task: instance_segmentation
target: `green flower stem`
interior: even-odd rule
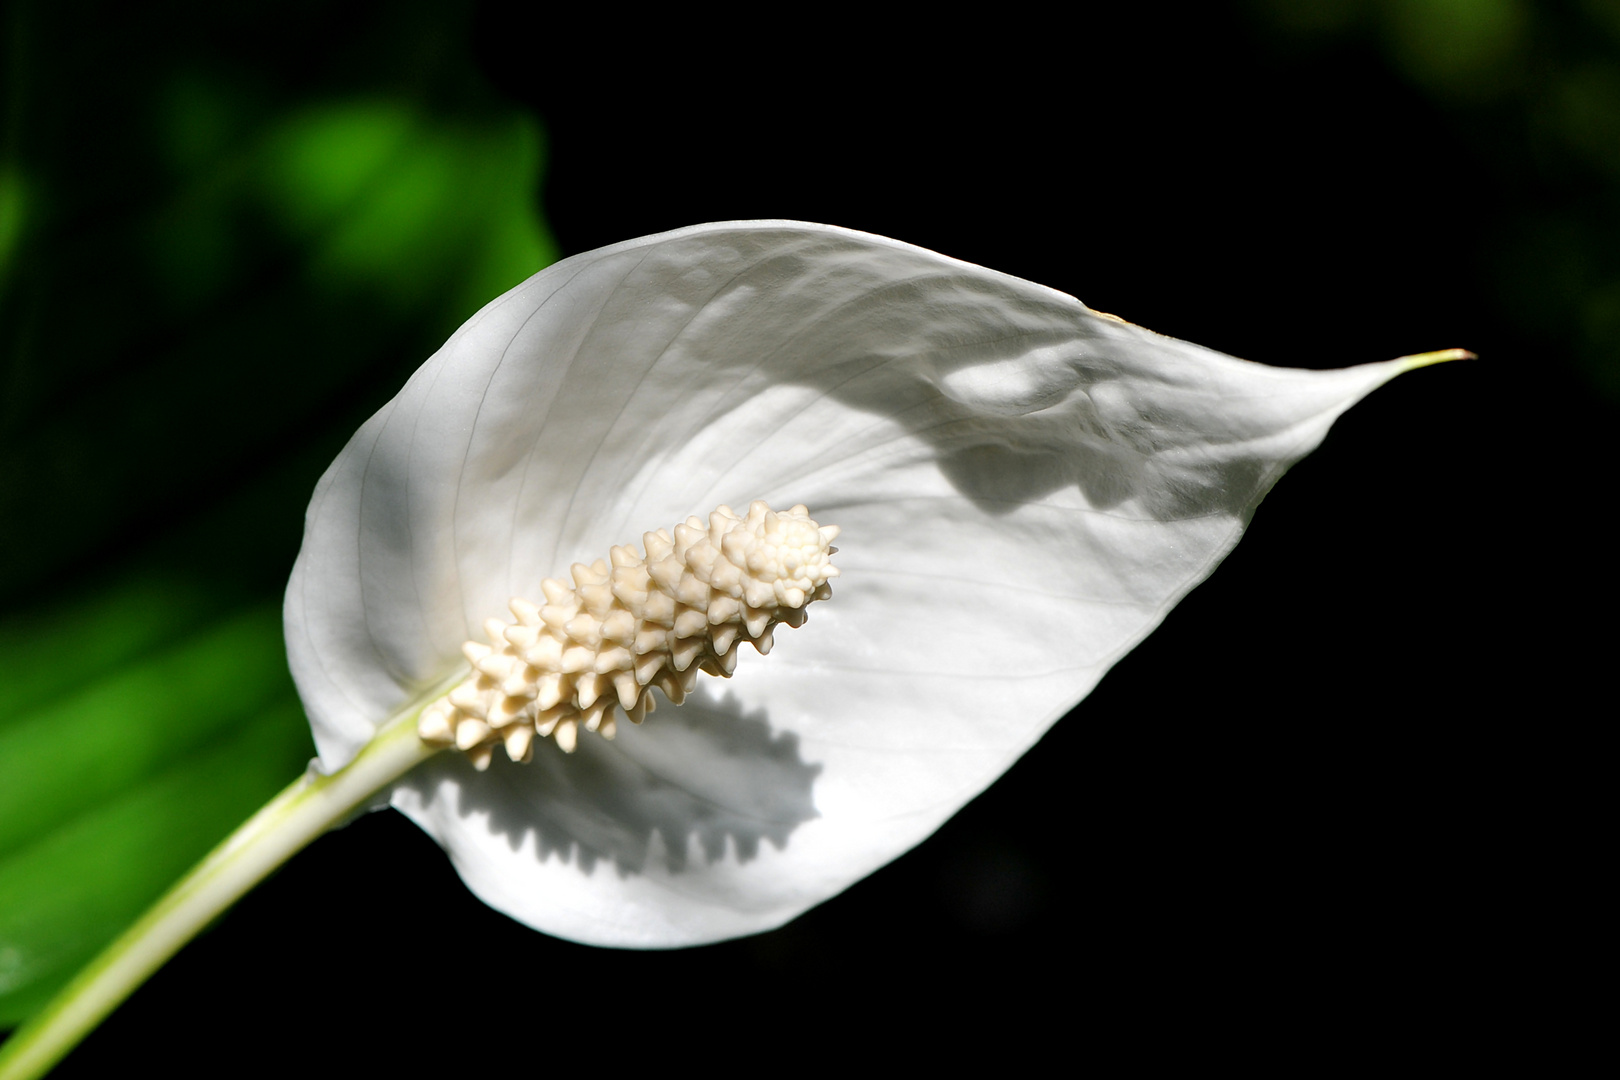
[[[424,705],[443,692],[441,687],[397,712],[348,765],[331,776],[308,772],[277,795],[219,845],[69,983],[40,1013],[28,1020],[0,1049],[0,1080],[24,1080],[42,1076],[157,969],[211,921],[296,852],[346,818],[372,796],[440,749],[419,740],[415,725]]]

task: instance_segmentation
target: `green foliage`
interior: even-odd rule
[[[1522,0],[1335,0],[1320,5],[1251,0],[1255,21],[1286,36],[1293,47],[1372,46],[1411,85],[1449,114],[1448,124],[1486,169],[1446,174],[1447,160],[1391,162],[1391,168],[1434,171],[1438,182],[1493,188],[1500,218],[1479,222],[1477,252],[1449,252],[1458,262],[1484,264],[1495,277],[1488,284],[1521,334],[1576,358],[1588,380],[1612,398],[1620,397],[1620,222],[1613,209],[1620,194],[1620,6],[1609,0],[1533,4]]]
[[[60,753],[36,754],[26,762],[36,786],[71,794],[50,805],[52,823],[30,831],[21,844],[0,857],[0,1025],[16,1023],[45,1003],[49,996],[236,824],[295,776],[310,752],[297,699],[283,671],[277,692],[255,710],[242,712],[240,699],[229,693],[201,693],[178,703],[169,716],[196,723],[222,715],[229,719],[202,738],[175,741],[185,748],[147,754],[137,767],[126,766],[113,784],[103,770],[87,790],[79,787],[85,771]],[[261,676],[275,652],[227,654],[235,643],[227,639],[205,643],[220,655],[200,673],[222,691],[233,675]],[[153,673],[138,667],[126,676],[139,682]],[[134,715],[131,725],[148,719]]]
[[[115,668],[99,678],[76,680],[38,707],[10,717],[0,729],[0,852],[9,852],[47,834],[131,788],[166,765],[223,738],[267,708],[288,700],[290,687],[282,659],[280,618],[274,605],[243,608],[187,636]],[[72,639],[61,642],[53,656],[74,656]],[[47,662],[46,670],[61,671],[64,666]]]
[[[0,1026],[25,1017],[202,854],[305,767],[313,748],[285,667],[279,596],[298,544],[303,510],[320,471],[364,418],[473,310],[556,257],[536,207],[545,144],[537,123],[487,90],[456,40],[467,34],[465,9],[393,5],[311,35],[294,32],[315,9],[253,3],[151,31],[152,14],[108,8],[96,38],[83,40],[74,13],[26,2],[6,12],[7,125],[0,155],[0,513],[8,523],[0,582],[0,926]],[[147,49],[115,47],[137,22]],[[289,77],[286,49],[298,48],[305,76]]]

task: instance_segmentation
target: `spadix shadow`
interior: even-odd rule
[[[817,816],[811,789],[822,766],[802,761],[795,733],[773,734],[763,708],[747,713],[731,693],[716,701],[700,690],[677,709],[666,702],[639,727],[622,722],[616,741],[581,731],[576,753],[565,756],[550,739],[537,745],[531,762],[515,765],[498,750],[488,770],[476,783],[461,783],[455,809],[460,816],[487,812],[490,830],[506,837],[515,851],[532,842],[541,859],[561,859],[588,874],[606,860],[622,875],[641,873],[655,857],[672,873],[682,872],[693,858],[716,862],[730,850],[741,863],[754,859],[763,840],[782,850],[796,827]]]

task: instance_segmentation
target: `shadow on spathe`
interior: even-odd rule
[[[732,692],[716,699],[700,686],[679,709],[660,699],[660,708],[638,727],[622,722],[615,741],[581,731],[577,752],[567,756],[549,739],[537,743],[532,761],[515,765],[498,750],[487,772],[477,775],[464,760],[458,763],[468,775],[459,786],[455,811],[461,816],[487,812],[490,830],[505,837],[515,851],[530,841],[543,859],[560,859],[589,874],[606,861],[622,876],[644,872],[652,858],[661,860],[668,872],[681,873],[693,858],[716,862],[732,852],[741,863],[754,859],[763,840],[782,850],[797,826],[817,816],[811,789],[822,766],[802,761],[795,733],[773,734],[764,709],[746,711]]]

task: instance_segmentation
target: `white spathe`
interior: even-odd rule
[[[459,330],[353,438],[316,489],[285,605],[290,662],[326,769],[345,764],[391,711],[462,664],[459,647],[514,596],[536,596],[540,580],[720,504],[806,504],[818,522],[840,525],[839,582],[802,629],[780,631],[771,657],[743,656],[735,677],[606,741],[586,735],[572,758],[546,742],[527,766],[501,759],[479,774],[457,753],[444,753],[399,784],[391,801],[440,842],[477,896],[540,930],[586,943],[650,948],[695,944],[774,928],[919,843],[1020,756],[1234,546],[1257,503],[1286,467],[1315,447],[1339,413],[1410,363],[1315,372],[1257,366],[1092,312],[1067,294],[888,239],[823,225],[760,220],[704,225],[606,247],[556,264],[489,304]]]

